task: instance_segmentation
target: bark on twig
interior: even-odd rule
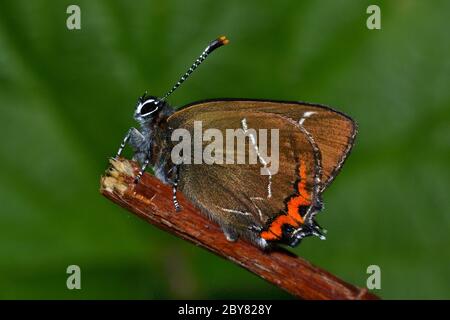
[[[152,224],[177,236],[191,242],[233,262],[297,297],[303,299],[377,299],[379,298],[366,290],[347,283],[326,271],[314,266],[307,261],[283,249],[278,249],[271,252],[264,252],[252,245],[244,241],[228,242],[219,227],[201,214],[182,194],[178,193],[178,199],[182,208],[181,212],[176,213],[172,201],[172,191],[170,187],[163,184],[150,174],[144,174],[139,184],[135,185],[133,179],[139,169],[136,163],[125,159],[111,160],[111,165],[101,179],[101,193],[106,197]]]

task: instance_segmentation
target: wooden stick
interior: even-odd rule
[[[297,297],[303,299],[380,299],[366,290],[356,287],[317,267],[305,260],[284,249],[277,249],[270,252],[265,252],[245,241],[228,242],[219,227],[205,217],[179,192],[178,199],[182,208],[181,212],[176,213],[172,201],[172,192],[171,187],[163,184],[150,174],[144,174],[138,185],[133,183],[134,176],[138,173],[138,167],[136,163],[122,158],[117,160],[111,159],[111,166],[101,180],[100,192],[106,197],[152,224],[181,238],[189,241],[235,263]]]

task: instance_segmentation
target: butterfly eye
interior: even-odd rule
[[[155,112],[159,109],[160,104],[153,99],[150,99],[146,101],[141,105],[139,112],[141,116],[146,116],[151,114]]]

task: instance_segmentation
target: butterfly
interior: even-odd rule
[[[188,70],[166,95],[158,97],[145,94],[138,99],[134,115],[135,120],[140,124],[140,130],[132,128],[128,131],[116,155],[120,156],[127,143],[134,149],[133,159],[140,163],[141,169],[135,179],[136,184],[149,164],[153,167],[155,176],[163,182],[172,186],[174,207],[176,211],[182,210],[177,200],[177,192],[180,191],[208,217],[219,224],[229,242],[242,237],[264,250],[280,243],[295,247],[304,237],[315,236],[324,239],[324,231],[317,223],[315,217],[323,208],[322,194],[340,171],[352,148],[357,132],[357,125],[350,117],[327,106],[309,103],[268,100],[227,98],[194,102],[176,110],[170,106],[166,100],[214,50],[228,43],[228,39],[223,36],[212,41]],[[191,137],[198,137],[198,124],[201,124],[201,133],[214,132],[216,147],[220,145],[220,134],[240,132],[243,136],[241,149],[234,143],[213,149],[214,162],[196,161],[195,142],[177,154],[181,157],[174,160],[176,141],[174,134],[181,131]],[[268,169],[274,162],[273,153],[269,164],[267,152],[263,154],[260,142],[265,139],[261,132],[271,132],[270,147],[277,146],[276,171]],[[213,139],[203,137],[198,141],[202,150],[206,150]],[[250,152],[255,161],[235,161],[237,158],[250,160]]]

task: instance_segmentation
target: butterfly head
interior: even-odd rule
[[[135,120],[140,123],[145,123],[149,122],[153,119],[156,119],[161,112],[168,107],[168,104],[160,99],[154,96],[148,96],[145,94],[138,99],[134,115]]]

